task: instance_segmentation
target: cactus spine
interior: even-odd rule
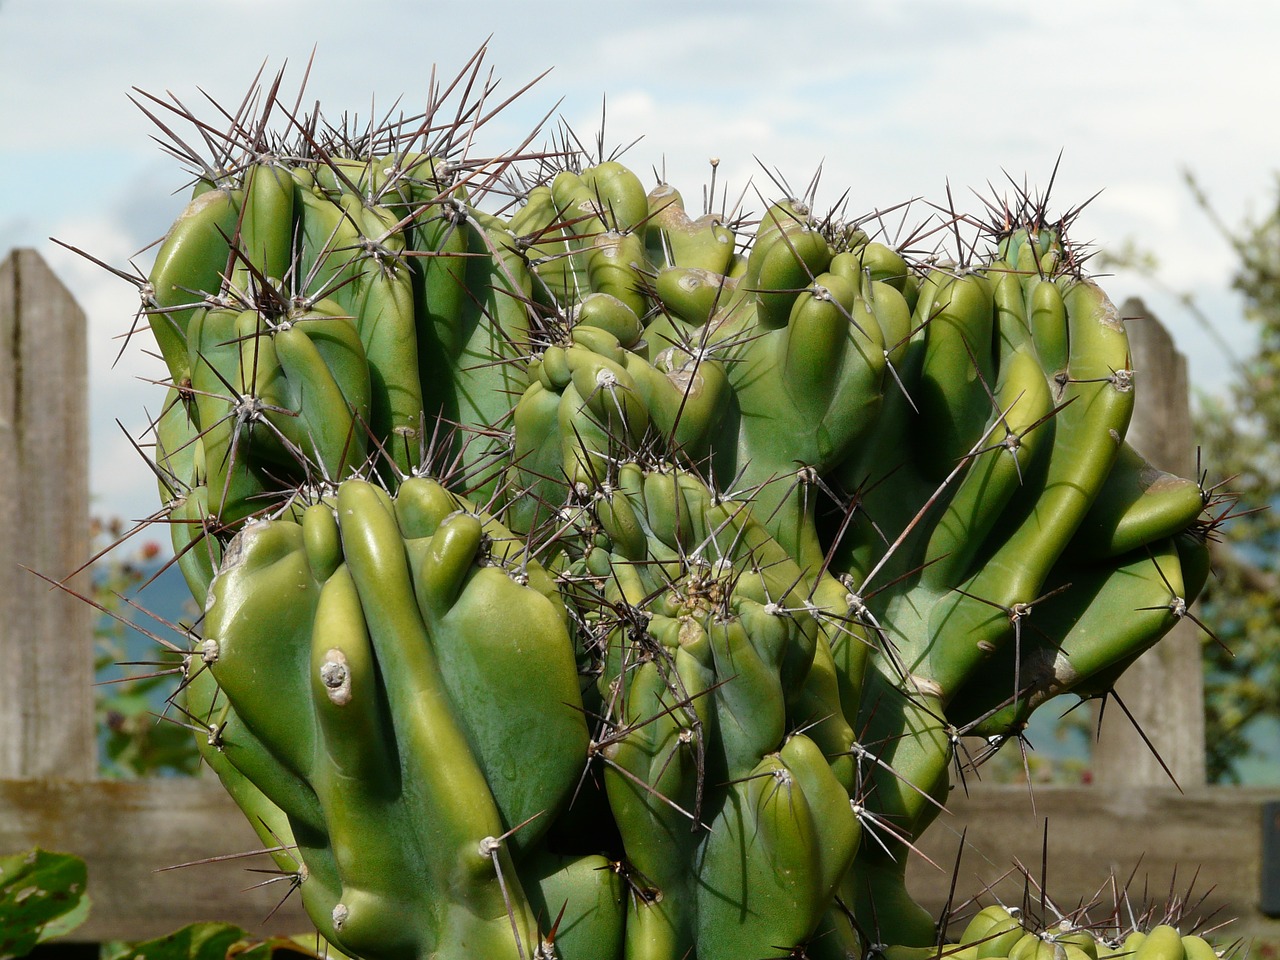
[[[980,230],[961,263],[914,256],[789,196],[752,219],[729,212],[693,214],[668,183],[648,189],[620,161],[563,153],[475,159],[463,148],[484,114],[473,104],[356,133],[299,117],[294,140],[273,139],[263,123],[236,123],[166,240],[142,296],[173,382],[154,431],[155,463],[181,569],[205,613],[184,684],[185,709],[211,731],[204,755],[259,827],[297,847],[282,855],[321,934],[344,953],[373,960],[438,957],[664,960],[758,956],[856,957],[874,943],[898,952],[935,943],[935,925],[904,891],[903,856],[945,804],[959,735],[1016,739],[1034,708],[1058,694],[1097,695],[1180,618],[1203,582],[1207,500],[1195,482],[1160,479],[1124,440],[1135,389],[1123,323],[1045,207],[1021,195]],[[974,956],[1012,955],[1025,931],[1006,916],[974,920]]]

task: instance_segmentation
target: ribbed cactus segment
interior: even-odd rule
[[[209,672],[250,740],[224,755],[237,774],[258,785],[294,827],[325,835],[334,883],[325,934],[356,955],[425,955],[458,937],[502,955],[515,950],[511,922],[517,921],[521,943],[534,934],[534,918],[524,902],[513,858],[537,845],[573,792],[589,742],[566,613],[551,579],[502,526],[426,479],[409,480],[393,500],[379,487],[354,478],[294,519],[255,520],[235,535],[210,590],[204,624]],[[391,940],[379,943],[377,931],[392,923]],[[299,709],[281,709],[282,697]]]
[[[172,381],[153,432],[156,476],[182,570],[204,613],[200,654],[189,659],[186,710],[207,733],[202,752],[255,824],[296,845],[302,899],[323,936],[351,957],[626,960],[856,957],[875,944],[889,959],[935,942],[934,920],[913,904],[903,882],[907,850],[945,805],[959,736],[1017,739],[1033,709],[1058,694],[1103,695],[1126,666],[1181,618],[1208,575],[1204,535],[1215,523],[1200,485],[1155,471],[1125,440],[1137,384],[1122,320],[1044,208],[1022,197],[961,245],[959,262],[920,256],[795,196],[768,201],[755,217],[713,206],[696,215],[669,183],[649,187],[620,160],[558,150],[480,158],[469,147],[489,113],[470,100],[438,116],[351,129],[297,116],[279,139],[239,119],[158,253],[143,304]],[[1010,915],[976,918],[959,956],[1010,956],[1027,931]],[[1022,953],[1045,953],[1044,931]]]

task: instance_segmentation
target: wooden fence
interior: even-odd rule
[[[98,779],[90,686],[93,674],[90,608],[44,585],[23,566],[57,577],[78,566],[88,554],[86,333],[83,313],[34,250],[17,250],[0,265],[0,853],[39,847],[79,854],[88,862],[93,912],[75,936],[82,941],[149,939],[191,922],[216,919],[235,922],[255,932],[300,932],[309,926],[294,897],[265,924],[281,893],[278,885],[248,891],[263,875],[245,871],[266,861],[229,860],[165,871],[176,864],[256,849],[258,840],[214,779],[189,778],[124,781]],[[1074,786],[1003,786],[973,781],[954,792],[949,811],[929,833],[923,851],[944,870],[917,859],[909,867],[915,891],[935,910],[946,901],[962,832],[966,835],[957,890],[976,893],[1023,863],[1037,880],[1047,836],[1049,895],[1064,908],[1112,896],[1105,879],[1137,871],[1133,893],[1183,892],[1195,875],[1197,892],[1211,891],[1200,912],[1236,917],[1235,932],[1278,934],[1280,927],[1259,912],[1263,804],[1280,796],[1280,789],[1218,788],[1204,785],[1203,712],[1198,639],[1190,628],[1166,640],[1133,671],[1121,693],[1178,779],[1177,790],[1114,709],[1094,753],[1092,784]],[[1191,449],[1185,366],[1164,330],[1133,301],[1126,304],[1135,368],[1143,380],[1132,438],[1152,461],[1186,475],[1195,465],[1176,459]]]

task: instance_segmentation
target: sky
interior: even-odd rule
[[[822,168],[818,207],[848,193],[848,211],[857,215],[920,197],[981,214],[980,195],[1007,194],[1010,180],[1043,189],[1061,158],[1051,197],[1061,211],[1094,197],[1076,222],[1075,237],[1108,252],[1135,245],[1159,261],[1158,282],[1124,271],[1101,281],[1116,303],[1137,294],[1165,321],[1189,359],[1193,387],[1220,392],[1229,380],[1229,363],[1213,337],[1181,306],[1175,293],[1195,294],[1221,336],[1245,352],[1251,336],[1229,287],[1233,255],[1184,184],[1194,174],[1226,223],[1235,225],[1273,203],[1280,161],[1279,5],[1272,0],[1237,0],[1231,4],[1162,0],[1055,3],[955,0],[583,3],[381,1],[375,4],[306,0],[0,0],[0,254],[17,245],[37,248],[87,311],[90,322],[91,488],[97,513],[137,519],[158,506],[152,477],[116,424],[138,435],[164,398],[142,379],[161,375],[135,342],[115,361],[137,303],[134,287],[51,242],[52,236],[120,267],[148,267],[151,246],[181,209],[187,174],[152,138],[154,127],[129,99],[134,89],[176,97],[211,118],[214,103],[238,104],[258,69],[285,70],[284,91],[295,92],[314,49],[306,99],[331,117],[424,102],[433,67],[451,77],[483,43],[502,96],[551,71],[485,129],[477,148],[496,151],[516,145],[550,110],[591,142],[605,113],[608,145],[636,143],[622,158],[651,182],[655,167],[688,196],[698,196],[714,156],[719,183],[772,193],[765,166],[799,190]]]

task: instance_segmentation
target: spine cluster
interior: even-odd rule
[[[793,196],[762,202],[762,213],[692,212],[672,185],[646,186],[620,161],[564,149],[475,158],[467,146],[488,115],[477,97],[353,132],[289,113],[276,83],[217,136],[203,120],[204,156],[174,138],[198,181],[141,287],[144,313],[172,378],[154,432],[154,467],[180,567],[205,612],[188,660],[180,704],[203,731],[202,753],[290,871],[321,934],[347,955],[369,958],[652,960],[860,957],[871,944],[932,945],[936,922],[910,900],[902,881],[907,852],[944,805],[968,735],[986,738],[985,754],[1020,735],[1032,710],[1056,695],[1105,696],[1123,669],[1183,617],[1208,574],[1205,538],[1217,520],[1201,484],[1155,471],[1124,439],[1142,371],[1132,371],[1123,322],[1064,235],[1069,225],[1025,193],[975,219],[947,212],[897,243]],[[962,238],[950,259],[927,247],[935,234]]]

